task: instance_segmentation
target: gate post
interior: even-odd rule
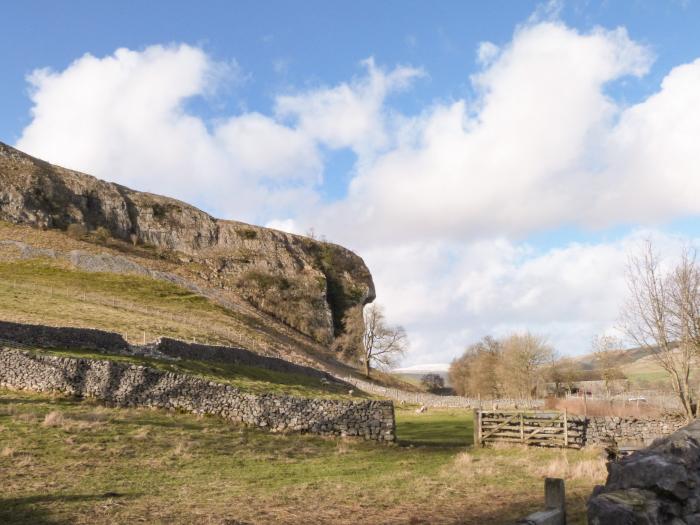
[[[481,447],[481,411],[478,409],[474,409],[473,424],[473,447]]]

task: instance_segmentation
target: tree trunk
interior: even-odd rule
[[[365,359],[365,374],[367,378],[370,378],[370,369],[371,371],[370,364],[370,359]]]

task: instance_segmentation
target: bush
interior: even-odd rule
[[[96,239],[100,242],[106,242],[111,236],[111,232],[106,228],[102,226],[100,226],[95,230],[94,234]]]
[[[87,229],[84,224],[74,223],[68,226],[66,231],[68,235],[72,238],[76,239],[80,239],[84,238],[87,234]]]
[[[251,229],[245,228],[247,229],[240,229],[236,230],[237,233],[240,238],[247,240],[252,240],[257,238],[257,231]]]

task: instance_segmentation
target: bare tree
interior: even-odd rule
[[[343,318],[343,333],[334,340],[333,347],[348,363],[359,363],[363,366],[366,376],[370,377],[372,365],[379,367],[387,367],[395,363],[404,353],[408,345],[406,333],[402,326],[388,326],[381,306],[372,304],[364,308],[360,306],[349,308]]]
[[[577,381],[580,380],[582,368],[581,364],[570,358],[559,358],[553,354],[551,363],[548,368],[546,375],[548,381],[554,384],[554,392],[556,396],[564,395],[568,391],[570,392],[574,390]]]
[[[501,381],[507,393],[516,396],[530,399],[537,391],[544,378],[546,371],[545,365],[551,362],[554,352],[552,348],[547,344],[544,337],[525,332],[521,334],[513,334],[503,340],[501,344],[503,350],[501,364]]]
[[[639,346],[649,351],[661,367],[669,374],[673,388],[680,401],[687,419],[693,419],[693,394],[690,384],[690,370],[700,348],[700,276],[694,253],[684,249],[677,265],[669,271],[664,271],[650,241],[647,241],[640,253],[630,257],[628,267],[628,284],[630,291],[630,299],[623,312],[623,325],[628,336]]]
[[[479,341],[468,346],[462,356],[453,360],[450,366],[448,373],[451,385],[459,395],[484,396],[491,398],[499,398],[501,389],[498,373],[501,356],[500,342],[491,336],[487,336]]]
[[[618,363],[619,359],[619,351],[622,345],[618,339],[612,336],[600,335],[602,336],[594,336],[592,343],[592,348],[596,367],[600,373],[600,376],[603,381],[607,398],[610,398],[616,382],[625,377],[620,368]]]
[[[371,366],[387,367],[395,363],[405,352],[408,346],[408,340],[404,328],[400,326],[389,326],[386,322],[382,307],[374,303],[364,308],[364,329],[362,337],[363,362],[366,376],[370,378]]]

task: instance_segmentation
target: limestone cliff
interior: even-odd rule
[[[167,197],[140,192],[81,173],[52,165],[0,143],[0,220],[47,229],[66,229],[72,224],[82,224],[89,230],[104,228],[115,238],[178,254],[179,259],[196,268],[198,275],[212,286],[239,295],[255,306],[322,343],[328,343],[342,331],[342,315],[351,306],[371,302],[375,296],[371,274],[360,257],[341,246],[235,221],[219,220],[188,204]]]

